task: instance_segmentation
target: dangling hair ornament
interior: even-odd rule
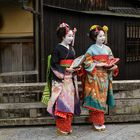
[[[105,33],[106,41],[105,39],[105,44],[107,44],[108,39],[107,34],[108,28],[105,24],[102,28]]]
[[[73,30],[74,35],[77,31],[77,29],[75,27]]]
[[[98,33],[99,31],[97,27],[96,28],[95,32]]]
[[[72,46],[74,46],[75,36],[75,32],[76,34],[77,30],[75,27],[73,30],[73,37]]]
[[[69,25],[68,24],[63,22],[63,24],[62,22],[59,26],[59,28],[63,28],[63,26],[66,30],[66,35],[69,31]]]

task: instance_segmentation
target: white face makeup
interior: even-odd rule
[[[62,43],[66,45],[66,46],[72,43],[73,39],[73,34],[72,30],[69,30],[69,31],[66,35],[62,42],[64,42]]]
[[[96,44],[101,45],[105,42],[105,33],[101,30],[100,30],[98,35],[97,36],[96,40]]]

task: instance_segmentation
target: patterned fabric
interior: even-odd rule
[[[78,89],[77,78],[76,73],[70,73],[66,72],[66,67],[70,65],[73,62],[75,53],[74,52],[72,48],[68,49],[62,45],[57,45],[52,54],[51,65],[51,69],[53,74],[51,91],[51,96],[48,102],[47,111],[55,118],[59,117],[67,119],[67,113],[69,113],[79,115],[80,113],[80,102],[79,98]]]
[[[104,112],[96,110],[94,111],[89,111],[89,117],[90,115],[89,120],[89,122],[93,123],[97,125],[103,125],[104,123]]]
[[[52,81],[52,92],[51,97],[48,103],[47,111],[52,115],[55,116],[56,114],[54,113],[58,111],[62,112],[65,112],[74,114],[74,113],[78,115],[80,114],[80,105],[78,92],[77,81],[77,77],[75,76],[73,77],[72,74],[68,74],[70,75],[65,75],[64,78],[63,82]],[[72,76],[74,79],[73,81]],[[75,84],[72,83],[74,82]]]
[[[61,117],[57,117],[56,120],[56,128],[60,130],[61,131],[66,132],[70,132],[72,129],[72,125],[71,127],[73,116],[74,115],[70,113],[66,113],[64,114],[68,116],[65,118]]]
[[[65,119],[67,118],[67,114],[69,113],[58,111],[57,110],[54,112],[55,116],[58,116]]]
[[[50,74],[51,68],[51,64],[50,66],[51,60],[51,55],[49,55],[47,61],[47,67],[46,78],[46,82],[47,82],[45,86],[41,100],[41,102],[45,104],[46,105],[48,105],[48,102],[50,98],[51,92],[51,82],[49,78],[49,75],[51,79],[51,72]]]
[[[99,110],[104,110],[105,112],[106,108],[106,104],[107,96],[108,89],[111,90],[113,89],[109,89],[109,86],[108,75],[106,71],[106,70],[96,68],[96,72],[93,73],[95,73],[94,76],[88,75],[85,79],[85,89],[84,93],[85,91],[84,106],[87,107],[91,107],[95,108]]]
[[[84,68],[86,72],[86,73],[83,77],[85,82],[84,83],[84,102],[83,106],[89,109],[90,110],[94,111],[95,109],[103,112],[106,110],[106,106],[107,104],[112,107],[115,105],[113,94],[112,83],[112,71],[108,70],[107,68],[101,67],[96,67],[97,62],[98,63],[105,62],[109,61],[107,60],[114,57],[109,47],[105,45],[104,44],[103,48],[99,48],[98,46],[94,45],[92,45],[88,50],[85,56],[86,59],[84,63]]]

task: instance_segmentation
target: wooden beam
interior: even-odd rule
[[[0,86],[0,93],[6,92],[10,93],[14,92],[13,93],[16,91],[21,91],[19,92],[24,91],[26,91],[31,92],[29,91],[34,91],[38,90],[43,91],[44,87],[46,83],[21,83],[9,84],[5,84],[1,83]]]
[[[19,83],[9,84],[5,84],[1,83],[0,86],[0,93],[4,92],[5,91],[9,92],[10,91],[24,91],[26,90],[31,91],[38,90],[43,91],[44,87],[46,83]],[[140,80],[119,80],[121,81],[117,80],[119,81],[113,81],[113,90],[121,90],[119,91],[124,90],[128,91],[133,90],[140,89]],[[83,90],[81,88],[81,82],[78,82],[79,87],[79,91]]]
[[[40,108],[46,108],[46,105],[42,104],[44,103],[38,102],[34,102],[32,103],[1,103],[0,106],[0,110],[2,110],[9,109],[7,110],[12,109],[32,109],[37,108],[35,109]]]
[[[17,72],[8,72],[0,73],[0,77],[14,76],[18,76],[31,75],[37,75],[38,73],[38,71],[21,71]]]

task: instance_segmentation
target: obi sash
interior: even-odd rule
[[[60,65],[66,67],[70,67],[73,61],[73,59],[68,59],[66,60],[60,60]]]
[[[102,62],[108,62],[109,58],[109,56],[107,55],[99,55],[91,57],[94,59],[92,60],[94,60]]]
[[[120,59],[118,58],[113,58],[115,57],[109,58],[109,56],[107,55],[98,55],[96,56],[91,57],[94,59],[92,60],[94,60],[107,63],[109,65],[104,66],[107,68],[110,68],[114,65],[118,63]],[[117,67],[113,72],[113,76],[116,77],[118,75],[119,71],[119,70]]]
[[[109,56],[107,55],[97,55],[99,56],[94,56],[92,57],[93,59],[94,60],[107,63],[109,65],[105,67],[111,67],[117,63],[119,63],[117,62],[121,59],[117,58],[113,58],[115,57],[109,58]]]

